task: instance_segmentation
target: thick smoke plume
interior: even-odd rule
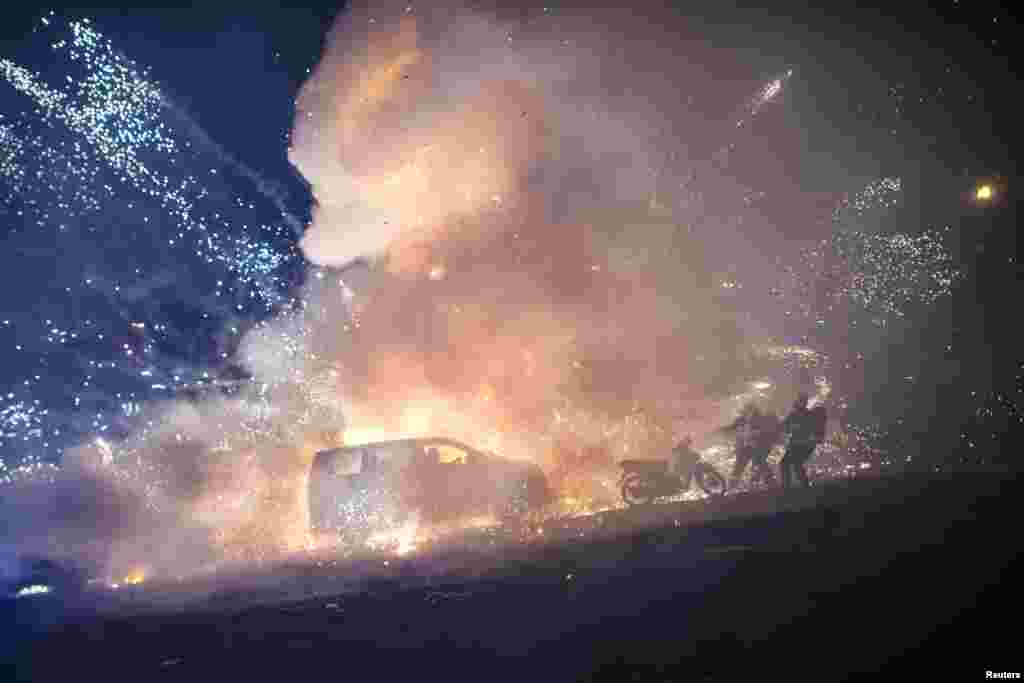
[[[402,428],[411,404],[440,402],[476,419],[478,440],[493,432],[523,437],[534,450],[559,420],[602,426],[586,438],[625,447],[612,427],[640,411],[668,437],[685,406],[728,391],[744,358],[744,341],[729,311],[722,308],[692,219],[713,216],[714,196],[698,196],[681,187],[685,170],[701,164],[702,144],[690,150],[685,142],[722,134],[723,127],[687,107],[708,77],[699,61],[706,49],[686,38],[685,24],[667,12],[576,12],[560,9],[557,18],[539,7],[517,15],[444,3],[412,8],[401,2],[351,8],[334,28],[325,56],[299,96],[291,159],[311,183],[318,207],[301,245],[312,263],[343,269],[326,276],[342,283],[309,298],[323,313],[309,340],[317,356],[337,360],[340,392],[349,403],[350,427]],[[440,416],[419,427],[444,431],[447,409]],[[688,413],[699,422],[712,416]]]

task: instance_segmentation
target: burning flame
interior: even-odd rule
[[[366,542],[366,546],[372,550],[379,551],[392,550],[396,556],[404,556],[410,554],[418,548],[424,539],[419,538],[418,534],[420,527],[418,515],[414,515],[411,519],[404,523],[397,529],[373,533]]]
[[[135,568],[124,577],[123,582],[128,585],[138,585],[144,582],[146,578],[146,571],[142,568]]]

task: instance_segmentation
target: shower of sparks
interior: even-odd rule
[[[791,293],[787,317],[807,320],[820,327],[829,324],[836,311],[846,311],[849,304],[870,316],[873,324],[884,327],[890,317],[905,318],[914,307],[932,305],[951,294],[953,288],[963,277],[945,243],[951,226],[914,233],[866,230],[860,224],[870,215],[898,206],[901,184],[899,178],[882,178],[871,183],[858,193],[842,202],[833,213],[834,230],[831,237],[800,251],[799,264],[786,266],[790,281],[788,285],[775,291],[780,294]]]
[[[870,183],[856,194],[841,201],[833,212],[833,221],[838,224],[863,217],[866,213],[888,209],[898,206],[902,190],[902,183],[900,178],[892,177],[883,177]]]
[[[941,230],[929,230],[920,234],[868,234],[856,232],[837,234],[829,246],[849,272],[847,284],[839,290],[865,309],[887,315],[904,316],[911,305],[930,305],[949,294],[961,275],[944,243],[944,237],[951,230],[948,226]]]
[[[758,115],[762,108],[769,103],[775,100],[782,91],[786,83],[793,74],[793,70],[789,70],[777,78],[765,84],[750,100],[746,109],[745,116],[737,121],[736,126],[741,127],[747,124]]]
[[[999,461],[1009,464],[1010,459],[1017,457],[1014,449],[1000,448],[1000,442],[1016,443],[1024,431],[1024,361],[1020,361],[1012,386],[1005,386],[985,392],[973,391],[970,395],[975,408],[962,428],[960,435],[962,461],[984,464]]]
[[[738,141],[731,135],[738,129],[748,127],[766,105],[774,101],[781,93],[792,74],[793,70],[789,70],[777,78],[766,83],[755,92],[733,116],[734,126],[726,137],[726,143],[718,148],[709,160],[710,165],[721,168],[728,166],[737,148]],[[686,181],[681,186],[691,188],[690,198],[686,200],[688,204],[699,196],[699,192],[695,194],[697,178],[704,176],[698,167],[690,171]],[[761,198],[765,195],[755,190],[750,190],[744,197],[743,201],[748,205]]]
[[[42,461],[38,457],[28,456],[13,466],[9,466],[0,459],[0,484],[9,484],[23,482],[52,483],[59,472],[59,467],[53,463]]]
[[[10,58],[0,58],[0,83],[5,83],[5,113],[0,118],[0,215],[7,219],[9,248],[35,256],[56,240],[66,254],[75,254],[62,269],[62,280],[39,305],[0,319],[0,348],[24,358],[25,378],[0,388],[0,452],[17,444],[15,454],[56,460],[67,440],[77,435],[106,432],[116,419],[139,418],[142,401],[213,383],[248,324],[293,303],[289,293],[302,260],[294,244],[294,217],[287,214],[280,195],[272,192],[253,172],[230,158],[160,88],[148,71],[125,57],[87,19],[64,21],[50,13],[42,22],[53,65],[38,73]],[[188,353],[196,345],[196,332],[177,329],[155,292],[171,292],[206,321],[214,349],[199,361]],[[47,381],[59,378],[71,387],[67,405],[45,401]],[[115,245],[133,257],[129,269],[104,252],[104,245]],[[25,109],[14,116],[7,101]],[[253,189],[250,195],[238,195],[239,187]],[[228,334],[217,328],[227,320]]]
[[[72,208],[100,210],[104,200],[121,197],[115,185],[102,183],[109,177],[123,188],[137,191],[161,208],[160,219],[171,219],[177,230],[168,242],[170,246],[188,239],[199,258],[219,262],[239,276],[243,284],[262,285],[258,277],[273,274],[287,257],[254,240],[250,233],[262,233],[269,239],[289,236],[286,226],[261,224],[255,218],[243,237],[229,235],[231,225],[243,215],[221,216],[226,207],[209,201],[211,180],[218,174],[216,149],[193,149],[192,122],[182,122],[147,72],[122,56],[87,20],[69,23],[70,36],[51,45],[55,57],[67,61],[66,81],[59,88],[45,83],[42,77],[8,59],[0,59],[0,73],[16,91],[30,98],[35,104],[31,122],[58,133],[58,142],[50,147],[39,134],[20,137],[11,124],[0,130],[0,140],[6,141],[2,174],[12,180],[12,195],[33,195],[33,200],[25,202],[38,217],[37,226],[60,228],[73,220]],[[232,202],[237,210],[255,209],[252,203],[236,197]],[[276,290],[261,287],[259,294],[269,302],[275,299]],[[145,231],[153,217],[140,214],[137,229]],[[203,180],[187,171],[208,167],[208,175]],[[78,197],[67,197],[65,184],[73,187]],[[34,173],[27,172],[33,163],[43,166]],[[77,65],[85,74],[73,78]],[[83,187],[93,190],[87,196]]]
[[[884,215],[887,210],[898,206],[902,191],[902,180],[895,177],[884,177],[871,182],[854,195],[843,200],[835,209],[832,217],[835,230],[830,240],[803,252],[805,262],[820,280],[828,283],[826,296],[833,300],[845,297],[875,315],[877,321],[882,322],[890,315],[902,316],[910,303],[932,303],[949,292],[958,274],[942,241],[942,232],[930,230],[918,235],[899,233],[882,233],[864,230],[857,224],[871,215]],[[825,318],[825,314],[819,310],[814,317]]]
[[[766,346],[758,348],[756,352],[765,357],[780,362],[786,370],[793,371],[800,369],[808,370],[825,367],[828,360],[827,356],[817,350],[803,346],[790,345],[788,346]]]

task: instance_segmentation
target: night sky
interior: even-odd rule
[[[717,173],[750,190],[751,211],[737,237],[711,240],[708,253],[713,278],[752,283],[727,303],[744,330],[850,359],[861,353],[869,360],[837,375],[850,398],[848,420],[886,432],[889,448],[914,454],[930,465],[969,457],[1011,463],[1008,444],[1020,437],[1021,339],[1016,320],[1020,268],[1016,256],[1016,169],[1009,141],[1017,116],[1017,85],[1008,55],[1019,25],[995,7],[955,2],[924,6],[891,5],[890,12],[759,9],[719,2],[680,8],[686,35],[713,47],[690,50],[680,72],[706,75],[688,96],[702,121],[718,120],[726,131],[765,84],[782,77],[782,89],[729,138],[685,140],[691,160],[712,159],[725,139],[763,152],[724,171],[704,171],[711,162],[694,161],[696,186]],[[146,68],[174,109],[163,112],[173,131],[193,131],[192,146],[173,161],[150,149],[142,162],[176,180],[196,208],[187,220],[160,201],[129,190],[109,164],[84,163],[101,169],[88,181],[98,204],[76,198],[74,173],[58,191],[39,187],[77,152],[77,138],[60,125],[43,125],[37,107],[0,77],[0,164],[8,162],[16,132],[27,177],[0,174],[0,260],[0,415],[4,420],[0,454],[11,469],[28,459],[59,460],[60,449],[96,432],[122,436],[132,429],[133,404],[175,398],[188,383],[241,375],[232,360],[243,331],[293,305],[306,271],[297,233],[311,218],[310,187],[287,160],[296,93],[320,59],[323,41],[339,8],[331,4],[312,9],[213,3],[201,7],[153,10],[68,8],[7,12],[0,39],[0,57],[58,84],[67,61],[57,61],[40,19],[73,22],[87,17],[120,54]],[[905,317],[864,313],[861,329],[816,324],[813,311],[799,320],[797,301],[776,302],[766,272],[781,272],[777,234],[785,234],[791,266],[808,269],[800,252],[849,228],[833,224],[835,208],[885,177],[901,179],[898,209],[870,208],[855,228],[874,234],[939,235],[960,278],[933,301],[907,303]],[[215,238],[181,226],[206,211]],[[812,279],[810,300],[827,301],[825,278]],[[975,198],[983,184],[996,189],[991,201]],[[67,156],[39,159],[44,148]],[[886,317],[885,335],[870,320]],[[623,69],[632,57],[621,51]]]

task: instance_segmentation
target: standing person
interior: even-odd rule
[[[774,483],[776,475],[768,463],[768,458],[775,445],[782,439],[782,424],[777,415],[769,411],[759,416],[755,425],[751,462],[754,475],[763,483]]]
[[[687,435],[672,449],[671,472],[682,479],[682,490],[685,491],[689,489],[693,473],[694,467],[701,457],[692,447],[693,441],[692,436]]]
[[[783,431],[789,435],[789,443],[781,463],[781,475],[783,488],[788,489],[791,483],[791,478],[794,474],[804,487],[810,486],[804,465],[812,457],[817,446],[824,438],[826,415],[824,406],[817,406],[812,410],[808,408],[809,398],[807,392],[800,392],[791,412],[783,423]]]
[[[819,445],[824,442],[827,429],[827,412],[824,404],[820,404],[811,409],[813,430],[815,449]],[[807,484],[805,466],[807,461],[813,457],[815,450],[812,449],[805,460],[798,464],[801,466],[799,471],[803,478],[805,485]]]
[[[735,434],[735,460],[729,483],[729,488],[734,489],[747,466],[753,460],[755,441],[754,436],[757,422],[760,418],[760,412],[754,403],[745,405],[738,417],[730,424],[720,430],[722,432]]]

